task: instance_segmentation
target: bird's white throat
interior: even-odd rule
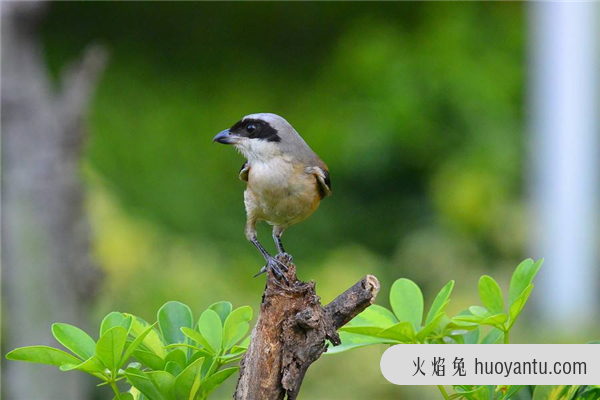
[[[281,150],[277,143],[264,140],[260,140],[244,138],[234,145],[237,150],[253,165],[256,163],[266,163],[278,157],[281,157]]]

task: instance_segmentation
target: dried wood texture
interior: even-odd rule
[[[237,400],[277,400],[287,398],[292,400],[297,398],[304,377],[309,366],[325,352],[327,339],[335,345],[340,344],[340,339],[336,331],[375,301],[380,286],[378,281],[373,275],[367,275],[325,307],[321,306],[319,297],[316,293],[314,282],[304,282],[296,280],[296,266],[289,262],[287,275],[290,285],[283,285],[269,272],[257,323],[252,333],[252,339],[247,352],[241,364],[240,375],[234,397]]]

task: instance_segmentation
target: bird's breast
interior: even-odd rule
[[[249,213],[251,212],[270,223],[277,225],[287,225],[295,223],[309,216],[315,210],[319,203],[319,198],[316,180],[312,174],[307,174],[304,166],[300,163],[295,163],[283,157],[278,157],[268,162],[260,163],[252,163],[248,177],[248,186],[245,198],[246,208]]]

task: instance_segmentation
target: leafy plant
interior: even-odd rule
[[[52,325],[52,333],[56,340],[70,352],[47,346],[32,346],[15,349],[6,355],[6,359],[53,365],[64,371],[78,370],[94,376],[102,381],[101,385],[109,385],[113,390],[117,400],[155,400],[206,399],[212,391],[239,369],[233,364],[240,360],[247,349],[251,337],[246,337],[253,314],[251,307],[245,306],[233,310],[230,302],[216,302],[203,312],[195,325],[191,309],[183,303],[173,301],[165,304],[158,310],[156,323],[151,324],[138,317],[127,313],[111,312],[101,321],[99,338],[96,342],[85,332],[79,328],[68,324],[58,323]],[[120,390],[117,383],[126,380],[131,386],[125,393]],[[223,369],[228,364],[233,365]]]
[[[454,281],[448,282],[438,293],[424,318],[424,301],[422,293],[418,285],[407,279],[398,279],[392,286],[390,293],[390,303],[392,310],[376,305],[371,306],[341,329],[340,337],[343,345],[329,348],[328,354],[336,353],[354,348],[376,344],[458,344],[479,344],[508,343],[511,330],[522,311],[533,289],[533,280],[542,265],[543,260],[535,261],[528,259],[519,264],[512,276],[508,292],[508,301],[505,302],[500,286],[492,277],[485,275],[480,278],[478,288],[482,305],[471,306],[452,318],[445,313],[454,285]],[[442,386],[440,390],[446,399],[463,399],[476,400],[480,399],[505,400],[513,396],[524,386],[479,386],[461,385],[454,387],[455,393],[449,396]]]

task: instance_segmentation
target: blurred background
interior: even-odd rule
[[[2,354],[20,345],[51,343],[50,323],[57,321],[79,324],[96,333],[101,317],[111,310],[127,311],[154,322],[156,310],[167,300],[185,301],[197,315],[214,301],[229,300],[236,306],[249,304],[257,313],[265,278],[251,278],[264,261],[244,236],[243,182],[236,177],[244,160],[233,149],[211,144],[214,135],[252,112],[273,112],[285,117],[330,167],[334,195],[323,202],[315,216],[285,233],[285,244],[298,266],[300,279],[314,279],[325,304],[366,274],[375,274],[383,284],[378,303],[387,306],[389,289],[395,278],[406,277],[422,286],[427,304],[450,278],[457,281],[450,313],[477,303],[477,281],[482,274],[493,275],[506,289],[510,275],[521,259],[546,257],[528,314],[516,328],[514,342],[588,341],[600,336],[598,312],[598,50],[598,5],[499,3],[306,3],[78,2],[32,3],[2,2]],[[412,399],[438,395],[425,387],[397,387],[387,383],[378,370],[381,349],[372,347],[323,358],[309,370],[300,397],[306,399]],[[6,364],[3,356],[3,399],[103,399],[109,394],[91,391],[85,374],[63,374],[45,366]],[[261,226],[258,237],[273,251],[269,227]],[[236,381],[232,380],[214,396],[229,399]]]

